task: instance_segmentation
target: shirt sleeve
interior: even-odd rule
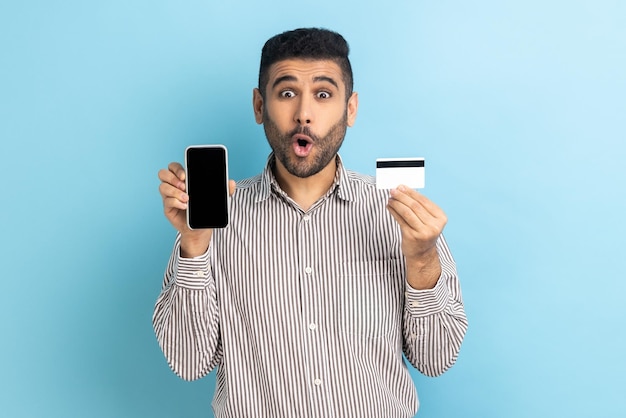
[[[460,286],[455,263],[443,236],[437,241],[437,248],[441,265],[441,274],[434,288],[426,290],[416,290],[406,284],[404,318],[404,352],[408,359],[419,371],[428,376],[436,376],[440,375],[450,368],[456,361],[468,324],[463,304]]]
[[[159,344],[171,368],[177,375],[186,380],[194,380],[205,376],[221,361],[222,355],[219,324],[219,317],[216,288],[209,261],[211,246],[204,255],[189,259],[181,258],[180,253],[180,235],[178,235],[165,273],[161,292],[156,302],[153,317],[153,326]]]

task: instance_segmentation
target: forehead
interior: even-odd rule
[[[268,87],[271,88],[275,80],[286,77],[294,78],[291,81],[307,82],[326,77],[334,80],[340,88],[344,88],[343,76],[341,68],[332,60],[287,59],[279,61],[271,65],[268,72]]]

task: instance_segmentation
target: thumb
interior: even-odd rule
[[[236,182],[233,180],[229,180],[229,194],[231,197],[234,193],[236,188]]]

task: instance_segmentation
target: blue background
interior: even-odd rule
[[[348,167],[373,175],[376,157],[423,156],[427,158],[427,195],[448,212],[446,234],[458,264],[470,326],[457,366],[435,380],[413,372],[423,406],[418,417],[625,417],[626,372],[624,239],[626,130],[626,2],[617,0],[417,1],[375,2],[323,0],[314,2],[173,0],[47,1],[0,2],[0,130],[1,186],[0,415],[8,417],[208,417],[215,376],[188,384],[170,372],[153,335],[150,318],[175,233],[162,214],[156,171],[174,159],[180,161],[188,144],[219,142],[229,147],[232,178],[241,179],[261,171],[269,149],[260,126],[254,123],[251,101],[261,47],[270,35],[300,26],[324,26],[341,32],[350,42],[360,107],[356,126],[350,130],[341,153]]]

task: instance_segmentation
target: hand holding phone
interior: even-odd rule
[[[222,145],[197,145],[188,147],[185,152],[186,182],[186,191],[189,197],[187,208],[187,225],[191,229],[225,228],[228,224],[229,192],[228,179],[227,148]]]

